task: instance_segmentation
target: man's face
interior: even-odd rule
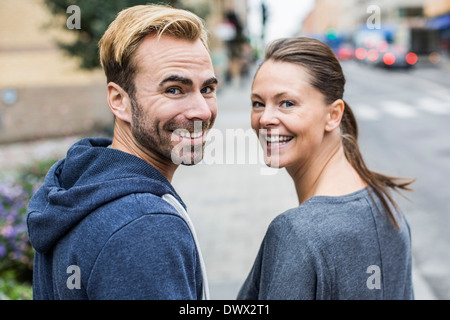
[[[217,81],[209,54],[200,40],[192,41],[181,40],[166,36],[162,36],[159,40],[156,36],[147,36],[140,45],[134,57],[138,69],[134,80],[135,88],[135,96],[131,97],[132,113],[131,129],[135,142],[140,149],[161,161],[170,161],[176,164],[184,164],[188,165],[198,163],[202,159],[207,130],[213,126],[217,113],[216,90]]]

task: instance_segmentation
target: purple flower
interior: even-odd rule
[[[28,240],[26,221],[27,204],[29,197],[22,186],[8,182],[0,182],[0,269],[4,266],[10,266],[12,261],[22,264],[25,260],[29,261],[30,259],[23,259],[27,256],[31,257],[33,253],[32,248]]]
[[[16,233],[15,232],[14,228],[10,225],[5,225],[1,230],[1,236],[2,234],[5,238],[10,239],[14,237]]]

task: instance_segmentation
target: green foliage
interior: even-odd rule
[[[52,14],[58,17],[62,17],[64,21],[72,15],[67,13],[67,8],[71,5],[77,5],[81,11],[80,15],[81,21],[80,25],[81,29],[76,29],[70,30],[77,33],[76,41],[72,43],[67,43],[59,42],[58,45],[71,56],[80,57],[81,61],[80,67],[86,69],[93,69],[100,66],[98,55],[98,42],[109,25],[121,10],[132,6],[151,3],[168,4],[175,7],[179,7],[179,0],[152,1],[140,0],[45,0],[45,3]],[[67,25],[63,24],[59,28],[67,29]],[[60,19],[54,20],[60,22]]]
[[[32,300],[32,287],[30,283],[22,283],[17,280],[17,273],[13,270],[9,270],[0,274],[0,300]]]

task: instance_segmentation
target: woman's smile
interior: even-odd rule
[[[270,134],[262,134],[261,136],[264,140],[266,144],[268,150],[279,149],[283,148],[284,147],[294,138],[293,136],[281,135],[275,135],[268,133]]]

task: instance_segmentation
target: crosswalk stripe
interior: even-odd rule
[[[378,120],[381,118],[381,114],[378,110],[371,106],[366,104],[358,104],[354,109],[355,116],[364,120]]]
[[[432,98],[420,98],[417,104],[419,108],[425,111],[433,114],[442,115],[450,114],[450,101],[448,104],[444,104],[444,103]]]
[[[414,108],[409,105],[399,101],[395,101],[393,100],[391,101],[385,101],[382,105],[382,107],[385,112],[400,118],[412,118],[417,116],[418,112]]]
[[[353,111],[358,119],[366,121],[374,121],[379,120],[387,115],[390,115],[398,118],[405,119],[413,118],[419,116],[420,114],[441,115],[450,115],[450,102],[448,103],[438,99],[430,97],[423,97],[411,104],[407,104],[403,102],[393,100],[381,101],[378,102],[376,107],[370,104],[364,103],[356,104],[352,106]]]

